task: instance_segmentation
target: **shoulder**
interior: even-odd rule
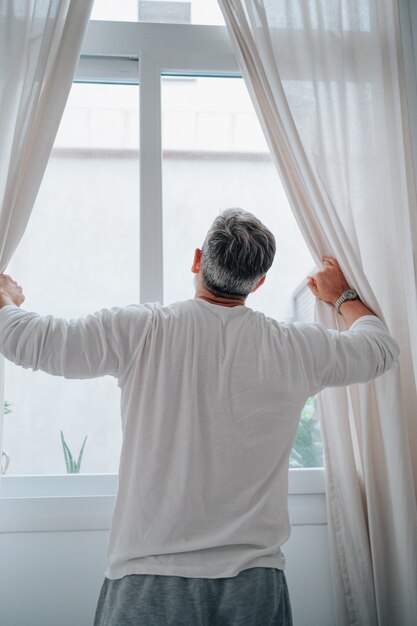
[[[144,304],[131,304],[120,307],[120,306],[103,309],[86,318],[86,322],[94,323],[94,319],[98,319],[106,327],[110,330],[119,331],[128,330],[132,328],[139,328],[143,331],[150,324],[154,313],[154,303],[146,303]]]
[[[168,324],[177,319],[192,316],[195,311],[191,301],[179,301],[168,305],[163,305],[158,302],[148,302],[141,304],[133,304],[120,308],[115,308],[111,309],[113,315],[122,321],[128,323],[139,324],[143,323],[151,327],[157,327]]]

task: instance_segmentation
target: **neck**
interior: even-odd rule
[[[246,299],[238,298],[231,298],[216,296],[208,291],[201,288],[196,290],[195,298],[200,298],[205,300],[213,304],[232,307],[240,305],[244,305]]]

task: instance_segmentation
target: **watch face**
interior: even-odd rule
[[[352,289],[348,289],[347,291],[346,289],[345,295],[347,299],[355,299],[359,296],[358,295],[356,291]]]

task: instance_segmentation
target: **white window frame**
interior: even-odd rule
[[[117,475],[81,475],[39,476],[5,476],[1,482],[0,513],[0,533],[21,532],[45,532],[95,530],[109,530],[118,480]],[[323,468],[313,469],[291,469],[289,473],[289,512],[292,525],[326,525],[327,521]]]
[[[89,25],[75,79],[77,81],[140,84],[140,301],[163,301],[162,192],[161,91],[161,75],[174,73],[207,76],[241,76],[225,26],[179,25],[92,21]],[[3,476],[0,482],[0,532],[83,530],[105,530],[109,528],[117,486],[118,475]],[[289,505],[292,524],[326,524],[323,468],[289,470]]]

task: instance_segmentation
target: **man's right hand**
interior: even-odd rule
[[[337,300],[349,286],[339,265],[335,258],[327,256],[323,258],[323,265],[321,270],[312,276],[307,277],[307,285],[316,297],[333,306],[335,306]],[[376,314],[358,299],[354,300],[348,300],[341,304],[340,308],[340,312],[349,328],[358,319],[363,316],[372,315]]]
[[[18,306],[19,306],[23,303],[25,299],[22,288],[17,282],[12,279],[9,275],[1,274],[0,277],[0,309],[4,306],[12,304]]]
[[[307,285],[315,296],[319,299],[334,306],[339,297],[350,287],[336,259],[332,257],[324,256],[322,269],[312,276],[308,276],[307,281]]]

